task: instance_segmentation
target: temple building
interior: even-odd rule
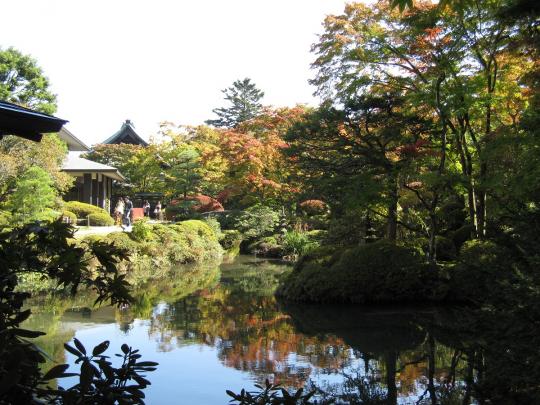
[[[114,134],[101,143],[106,144],[131,144],[135,145],[148,146],[148,143],[141,138],[136,132],[133,125],[132,121],[128,119],[122,125],[119,131]]]
[[[113,195],[113,187],[116,182],[123,182],[127,179],[114,167],[91,161],[80,157],[81,153],[91,149],[66,129],[62,128],[58,135],[68,145],[68,155],[62,167],[63,171],[75,177],[75,182],[73,188],[63,197],[67,201],[78,201],[94,205],[111,212],[111,199]]]

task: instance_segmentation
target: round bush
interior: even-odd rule
[[[504,283],[512,285],[514,274],[513,268],[515,261],[511,252],[492,241],[486,240],[473,240],[465,242],[461,250],[457,265],[450,272],[450,285],[451,293],[450,298],[457,301],[472,302],[491,296],[497,299],[505,288]]]
[[[77,217],[77,218],[86,219],[88,215],[93,214],[100,214],[109,215],[108,212],[103,209],[93,205],[80,202],[76,201],[70,201],[65,203],[64,207],[65,211],[73,212]]]
[[[372,302],[400,302],[423,301],[442,298],[434,295],[438,280],[438,273],[435,267],[425,264],[420,256],[412,249],[394,245],[387,241],[380,241],[375,243],[363,245],[343,251],[338,259],[327,256],[325,260],[315,260],[303,259],[301,263],[284,281],[277,293],[289,300],[319,302],[361,303]],[[317,253],[312,253],[311,257],[317,257]]]
[[[302,212],[309,216],[320,215],[328,212],[328,205],[324,201],[320,200],[313,199],[311,200],[307,200],[300,203],[299,206]]]
[[[62,220],[67,223],[74,224],[78,223],[77,222],[77,216],[73,212],[67,211],[63,211],[62,214]]]
[[[92,226],[110,226],[114,225],[114,220],[109,214],[105,213],[92,213],[88,215],[89,225]]]

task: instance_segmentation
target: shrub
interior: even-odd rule
[[[11,222],[11,215],[9,212],[0,210],[0,229],[4,228],[9,226]]]
[[[76,201],[70,201],[65,203],[64,208],[66,210],[74,213],[78,217],[76,218],[86,219],[88,215],[98,213],[102,214],[109,215],[108,212],[103,209],[93,205],[80,202]]]
[[[303,213],[309,216],[319,215],[324,214],[328,212],[328,205],[324,201],[320,200],[313,199],[311,200],[307,200],[300,203],[299,207]]]
[[[109,214],[105,213],[92,213],[88,215],[89,226],[110,226],[114,225],[114,220]]]
[[[224,230],[223,233],[223,237],[220,241],[221,246],[227,251],[232,250],[240,249],[240,245],[243,239],[242,235],[239,231],[233,230]]]
[[[135,221],[133,225],[131,234],[132,238],[138,241],[146,241],[151,239],[153,235],[152,234],[152,227],[148,225],[146,219],[140,219]]]
[[[319,302],[348,302],[352,303],[420,301],[444,298],[445,291],[438,290],[438,272],[435,268],[424,263],[421,257],[412,249],[394,245],[386,240],[345,250],[339,255],[331,255],[326,250],[322,256],[315,254],[301,261],[295,269],[282,283],[277,293],[289,300]]]
[[[63,211],[62,214],[62,218],[63,222],[69,223],[72,224],[76,224],[77,220],[77,216],[72,212],[68,211]]]
[[[452,232],[449,235],[453,242],[457,250],[459,251],[465,242],[471,239],[472,234],[474,230],[474,225],[467,224]]]
[[[311,239],[308,233],[302,231],[296,230],[286,232],[283,238],[283,245],[285,253],[290,255],[299,256],[303,255],[314,249],[318,247],[318,243]]]
[[[130,254],[137,251],[139,245],[134,240],[130,238],[129,234],[124,232],[111,232],[103,238],[108,242],[113,244],[119,248],[126,250]]]
[[[484,240],[472,240],[465,243],[463,246],[457,263],[450,272],[450,283],[451,293],[450,298],[457,301],[476,302],[481,295],[483,299],[491,296],[496,299],[501,299],[505,288],[504,284],[513,284],[515,261],[511,252],[492,241]],[[479,296],[479,292],[484,292],[480,295]]]
[[[212,217],[208,217],[203,220],[204,224],[205,222],[214,232],[214,233],[219,241],[224,237],[221,228],[220,224],[218,220]]]
[[[248,239],[257,239],[269,235],[276,229],[279,224],[280,217],[278,213],[269,207],[259,205],[255,205],[245,210],[236,221],[235,228],[244,234]]]
[[[436,236],[436,259],[439,261],[450,261],[455,259],[457,255],[456,246],[455,248],[454,242],[450,239],[446,238],[442,236]]]
[[[284,256],[284,251],[283,247],[280,242],[276,236],[268,236],[251,243],[247,245],[246,249],[248,253],[251,253],[266,257],[276,258],[280,258]]]
[[[325,242],[327,244],[332,245],[353,246],[362,243],[366,237],[366,228],[369,228],[371,233],[370,236],[374,239],[376,239],[375,228],[379,228],[381,224],[377,224],[376,219],[370,219],[370,223],[366,223],[366,218],[364,214],[357,212],[348,212],[347,214],[339,218],[335,218],[329,222]]]

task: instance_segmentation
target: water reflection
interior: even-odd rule
[[[100,325],[115,325],[122,339],[130,339],[130,345],[144,348],[144,357],[164,364],[151,378],[154,386],[148,393],[148,403],[162,403],[167,394],[191,399],[193,403],[227,403],[225,389],[252,386],[245,376],[262,383],[266,378],[290,387],[316,389],[319,402],[326,403],[332,398],[335,403],[370,404],[410,404],[524,403],[522,398],[534,398],[536,383],[529,381],[519,367],[505,371],[504,363],[536,360],[536,349],[517,346],[497,337],[497,326],[505,319],[463,309],[387,308],[293,305],[276,302],[273,293],[279,278],[289,268],[279,263],[242,257],[237,262],[220,266],[180,268],[166,280],[153,280],[138,291],[135,305],[123,312],[110,308],[90,309],[91,298],[74,303],[58,301],[54,310],[33,317],[34,327],[49,332],[42,345],[58,361],[63,361],[62,343],[87,330],[102,331]],[[191,370],[189,376],[200,383],[200,393],[187,384],[185,377],[174,379],[178,370],[186,367],[186,348],[198,348],[200,355],[189,353],[205,362],[199,374]],[[208,376],[209,369],[227,376],[226,382]],[[210,348],[215,355],[210,360],[203,348]],[[215,394],[211,399],[203,400],[209,391]],[[111,338],[98,333],[100,340]],[[225,370],[237,370],[234,376]]]

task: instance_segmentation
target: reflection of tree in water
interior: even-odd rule
[[[274,298],[243,294],[223,287],[210,291],[204,291],[195,296],[188,297],[167,306],[151,319],[151,335],[168,349],[174,344],[181,345],[194,341],[212,346],[218,349],[218,356],[225,365],[240,370],[252,372],[260,382],[270,375],[277,382],[290,386],[301,386],[309,377],[313,366],[334,370],[338,370],[350,357],[349,349],[340,339],[311,337],[295,333],[288,316],[279,311]],[[296,354],[296,361],[290,361],[291,352]]]

